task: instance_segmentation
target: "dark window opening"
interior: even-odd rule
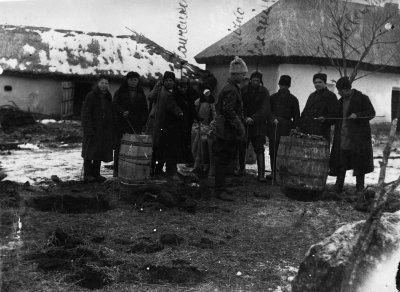
[[[8,92],[12,91],[12,86],[8,85],[7,85],[5,86],[4,87],[4,91]]]

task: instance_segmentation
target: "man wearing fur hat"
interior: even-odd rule
[[[267,126],[266,122],[270,115],[270,103],[269,92],[263,85],[262,79],[263,77],[262,72],[256,71],[251,74],[249,84],[241,88],[243,103],[243,110],[247,133],[247,140],[240,144],[239,149],[239,169],[235,174],[238,176],[242,176],[245,171],[245,159],[246,149],[251,141],[256,156],[258,171],[258,180],[261,182],[265,182],[265,168],[264,145],[266,141],[267,130]]]
[[[327,80],[327,74],[319,73],[313,76],[313,81],[316,91],[310,94],[301,115],[300,126],[300,131],[304,133],[322,136],[330,143],[331,127],[335,121],[327,119],[326,118],[336,117],[338,112],[338,101],[336,96],[333,92],[329,91],[326,84]]]
[[[300,117],[300,112],[298,99],[293,95],[291,94],[289,89],[291,85],[291,77],[287,75],[282,75],[278,83],[279,89],[277,93],[270,96],[271,114],[268,125],[269,152],[271,168],[272,179],[275,179],[275,162],[281,136],[289,136],[291,130],[299,127]]]
[[[375,110],[368,96],[355,89],[352,89],[352,84],[347,77],[342,77],[337,81],[336,86],[341,97],[339,100],[339,112],[344,119],[338,120],[335,125],[334,136],[330,160],[330,175],[337,176],[336,185],[335,185],[337,193],[342,193],[346,171],[352,169],[354,177],[356,175],[356,189],[359,197],[363,194],[365,173],[373,172],[374,168],[373,161],[373,152],[371,138],[371,130],[369,122],[375,114]]]
[[[237,57],[231,62],[229,71],[230,77],[227,83],[219,93],[216,105],[216,139],[213,145],[213,150],[215,157],[215,193],[216,197],[222,200],[234,201],[231,195],[232,192],[227,189],[225,183],[226,174],[229,163],[235,160],[238,148],[240,142],[244,140],[245,134],[245,129],[243,123],[243,105],[240,90],[240,83],[244,78],[248,71],[247,66],[241,58]]]

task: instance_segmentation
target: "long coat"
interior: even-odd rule
[[[175,95],[173,91],[169,91],[164,87],[162,87],[157,101],[157,109],[155,113],[153,137],[153,146],[161,157],[157,158],[167,163],[180,163],[185,162],[184,155],[184,135],[183,137],[184,130],[183,117],[179,116],[183,113],[182,109],[178,106]]]
[[[358,119],[347,119],[349,134],[349,146],[351,153],[351,162],[354,175],[364,174],[372,172],[374,170],[373,159],[373,152],[371,138],[371,130],[369,122],[375,114],[374,108],[370,101],[369,97],[361,93],[360,91],[353,89],[353,93],[347,111],[343,116],[347,117],[354,113],[359,117],[368,117],[370,118]],[[329,175],[337,176],[339,171],[341,138],[342,120],[339,120],[335,125],[334,136],[330,159],[330,171]],[[341,113],[343,113],[343,97],[339,101],[339,108]]]
[[[119,134],[128,133],[133,134],[132,127],[135,133],[139,134],[143,129],[146,123],[148,116],[148,108],[147,104],[146,97],[142,88],[138,86],[134,93],[134,97],[132,100],[128,85],[125,81],[114,95],[113,103],[117,114],[117,123]],[[129,111],[129,115],[126,120],[123,116],[123,112]],[[127,119],[129,122],[128,124]]]
[[[228,141],[239,141],[244,139],[245,133],[245,129],[243,123],[243,104],[239,87],[230,80],[228,80],[228,83],[223,87],[218,96],[216,107],[216,134],[217,138]]]
[[[277,136],[289,136],[291,130],[299,126],[300,118],[300,112],[298,99],[293,95],[292,95],[288,89],[279,89],[279,91],[270,97],[271,111],[270,118],[268,124],[268,136],[272,138],[275,133],[275,125],[273,122],[276,118],[278,121]]]
[[[325,88],[321,90],[316,90],[315,92],[311,93],[306,103],[306,105],[301,115],[300,127],[300,131],[307,134],[311,134],[323,136],[329,142],[331,138],[331,127],[335,122],[335,120],[326,120],[322,122],[318,120],[314,120],[314,118],[322,117],[329,118],[338,116],[338,101],[336,95],[332,92]]]
[[[254,120],[254,124],[248,126],[248,137],[267,136],[267,125],[266,123],[271,113],[270,106],[270,98],[268,90],[265,87],[261,86],[258,88],[254,88],[250,83],[246,86],[242,87],[241,91],[243,103],[243,110],[244,118],[250,117]]]
[[[113,107],[111,94],[107,91],[104,95],[97,86],[93,91],[89,92],[85,99],[82,110],[82,123],[83,131],[82,156],[84,159],[108,162],[112,161],[113,157],[113,147],[115,143],[115,123]]]
[[[188,89],[185,94],[181,94],[179,91],[175,91],[175,95],[177,104],[183,113],[183,119],[181,124],[182,128],[183,141],[184,145],[184,151],[183,156],[186,163],[193,163],[193,158],[191,148],[191,138],[192,126],[195,119],[199,121],[199,116],[196,110],[195,104],[194,103],[194,99],[197,95],[197,93],[190,89]]]

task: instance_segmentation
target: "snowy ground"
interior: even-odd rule
[[[63,180],[79,180],[82,175],[82,162],[80,145],[70,148],[43,148],[41,149],[33,145],[22,145],[28,149],[18,150],[13,150],[6,152],[0,152],[1,158],[1,164],[9,176],[6,178],[11,181],[36,183],[48,179],[54,174]],[[400,175],[400,159],[389,159],[386,175],[386,181],[389,182],[397,179]],[[366,184],[376,184],[378,180],[380,170],[379,165],[380,158],[374,159],[375,171],[366,176]],[[108,177],[112,177],[112,171],[103,165],[112,165],[112,163],[103,163],[102,174]],[[355,185],[355,177],[352,176],[352,172],[348,171],[346,177],[346,184]],[[383,145],[374,149],[374,157],[382,156]],[[268,148],[266,148],[266,169],[270,169]],[[335,177],[328,177],[327,183],[332,185],[335,181]],[[392,151],[391,158],[400,158],[398,153]],[[256,164],[247,165],[247,169],[251,169],[256,170]]]

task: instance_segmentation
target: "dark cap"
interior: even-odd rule
[[[170,71],[166,71],[163,76],[163,80],[164,82],[167,78],[171,78],[174,82],[175,80],[175,75],[174,73]]]
[[[256,78],[260,78],[258,79],[262,80],[263,76],[261,72],[257,71],[255,71],[251,74],[250,79],[250,80],[254,78],[254,77]]]
[[[318,79],[322,80],[326,85],[327,79],[327,75],[323,73],[318,73],[314,75],[313,78],[313,82],[317,79]]]
[[[341,89],[351,89],[352,85],[348,77],[346,76],[342,77],[336,82],[336,87],[338,90]]]
[[[290,87],[291,85],[291,77],[288,75],[282,75],[280,78],[279,82],[277,83],[280,85]]]
[[[139,73],[131,71],[132,72],[128,72],[126,76],[126,79],[132,78],[136,78],[139,79],[140,77]]]

